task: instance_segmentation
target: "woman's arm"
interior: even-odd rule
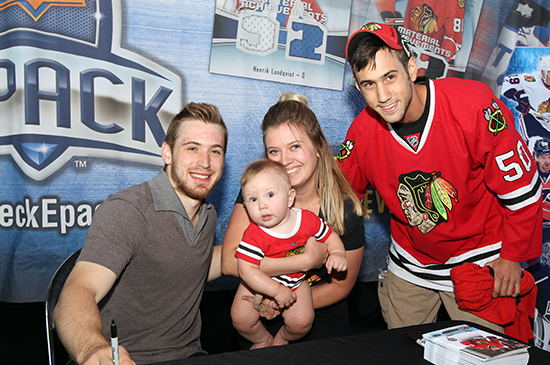
[[[230,220],[223,239],[222,248],[221,265],[223,274],[239,277],[237,264],[238,260],[235,256],[235,253],[243,236],[244,232],[250,223],[250,220],[245,208],[244,204],[236,203],[234,206]]]
[[[324,264],[327,256],[327,248],[325,244],[318,242],[313,238],[310,238],[302,255],[289,256],[284,258],[269,258],[265,257],[262,261],[260,267],[263,272],[269,276],[274,276],[283,275],[294,272],[307,271],[313,268],[317,268]],[[237,263],[237,259],[234,255],[241,241],[243,234],[250,222],[246,209],[243,204],[236,203],[233,210],[224,238],[222,246],[222,272],[226,275],[238,276]]]
[[[334,271],[328,276],[329,281],[318,285],[312,286],[312,291],[314,307],[316,309],[322,308],[338,302],[344,299],[348,296],[354,285],[363,259],[364,247],[358,249],[345,251],[348,262],[348,267],[346,272],[338,272]]]

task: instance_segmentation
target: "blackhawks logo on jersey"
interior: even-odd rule
[[[449,220],[449,214],[453,208],[453,201],[458,204],[458,193],[455,187],[441,176],[441,172],[434,172],[428,173],[416,170],[399,176],[399,185],[397,191],[397,195],[401,203],[401,207],[410,225],[418,228],[422,234],[426,234],[438,225]]]
[[[348,140],[346,140],[342,145],[341,149],[336,157],[339,162],[341,162],[345,159],[349,157],[354,146],[354,141]]]
[[[507,124],[505,120],[502,112],[497,103],[493,99],[491,105],[491,106],[483,110],[485,118],[488,122],[488,130],[495,136],[497,136],[499,132],[507,128]]]
[[[424,34],[427,34],[439,31],[439,27],[437,22],[438,18],[434,12],[433,8],[426,4],[415,6],[411,9],[411,20],[413,25],[413,29]]]

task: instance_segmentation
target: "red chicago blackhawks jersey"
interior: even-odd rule
[[[429,101],[427,122],[415,150],[397,135],[391,126],[369,107],[365,108],[353,122],[337,158],[349,181],[360,198],[364,195],[369,184],[377,190],[392,213],[389,269],[402,278],[419,285],[439,290],[452,291],[450,268],[467,261],[483,264],[500,256],[507,260],[522,261],[541,255],[542,233],[541,184],[536,165],[522,139],[515,129],[513,115],[485,84],[476,81],[447,78],[428,82]]]
[[[320,242],[325,242],[332,232],[332,228],[320,218],[310,211],[293,208],[297,214],[297,219],[294,229],[288,234],[277,233],[270,229],[261,227],[254,223],[250,223],[249,227],[245,231],[235,254],[237,258],[242,259],[255,265],[259,265],[264,256],[279,258],[298,254],[302,253],[305,245],[308,239],[313,236]],[[274,277],[272,278],[281,284],[293,289],[298,287],[305,277],[305,272],[296,273]]]

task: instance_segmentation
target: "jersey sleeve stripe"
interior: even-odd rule
[[[510,193],[502,195],[498,195],[500,201],[509,209],[513,211],[520,209],[529,205],[536,202],[540,198],[542,191],[542,187],[541,180],[537,172],[529,185],[516,190]]]
[[[247,256],[259,261],[263,259],[264,258],[264,254],[258,247],[248,244],[245,242],[241,241],[236,251],[245,256]]]
[[[319,230],[315,235],[315,239],[319,241],[323,240],[328,233],[329,231],[328,225],[323,221],[321,219],[321,225]]]

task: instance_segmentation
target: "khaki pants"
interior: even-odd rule
[[[501,333],[503,333],[503,327],[483,319],[469,312],[459,308],[453,292],[447,292],[428,289],[408,282],[398,277],[388,270],[384,278],[379,278],[378,291],[383,316],[389,328],[395,328],[427,323],[432,323],[436,321],[439,307],[443,303],[449,315],[452,320],[461,320],[476,323]]]

